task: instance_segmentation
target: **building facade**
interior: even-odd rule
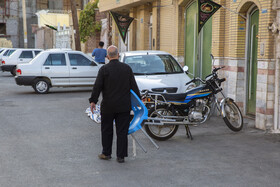
[[[13,45],[13,47],[22,48],[24,47],[24,38],[23,25],[22,4],[22,0],[0,0],[0,38],[4,38],[11,41]],[[72,10],[71,9],[71,1],[69,0],[25,0],[26,11],[27,33],[27,40],[28,48],[34,48],[36,41],[32,26],[38,24],[37,19],[36,12],[40,10],[52,10],[61,11],[60,13]],[[83,7],[89,0],[76,0],[76,5],[77,9],[82,9]]]
[[[279,59],[279,46],[276,41],[279,25],[279,0],[212,0],[223,6],[208,21],[199,34],[197,31],[198,13],[197,0],[136,0],[132,1],[128,0],[102,0],[99,4],[100,12],[114,11],[135,18],[129,29],[128,37],[125,45],[121,40],[115,24],[111,23],[112,30],[111,34],[112,38],[112,44],[116,45],[123,50],[162,50],[170,53],[183,65],[187,65],[192,73],[197,76],[204,77],[211,72],[211,63],[210,52],[214,55],[216,60],[214,65],[225,66],[224,70],[220,72],[228,81],[223,85],[226,95],[234,99],[242,110],[244,115],[255,119],[256,127],[265,130],[271,130],[276,131],[280,129],[279,120],[279,101],[279,78]]]

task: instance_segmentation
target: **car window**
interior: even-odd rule
[[[32,51],[22,51],[22,52],[19,57],[20,58],[33,58],[33,56]]]
[[[5,50],[0,50],[0,55],[3,51]]]
[[[91,61],[87,58],[80,54],[73,54],[69,53],[68,56],[69,54],[70,64],[72,66],[89,66],[91,65]]]
[[[6,50],[4,54],[3,55],[3,56],[7,56],[9,51],[10,50]]]
[[[65,55],[63,54],[49,54],[49,55],[44,64],[44,66],[66,66],[66,64]]]
[[[7,56],[9,56],[15,52],[15,50],[9,50]]]
[[[3,51],[0,53],[0,55],[2,55],[8,50],[3,49],[5,50],[1,50]]]
[[[125,63],[129,65],[134,73],[135,74],[163,74],[178,73],[182,73],[183,71],[179,64],[176,61],[171,55],[138,55],[136,56],[129,56],[125,57],[124,62]]]
[[[35,56],[36,56],[42,51],[33,51],[35,52]]]

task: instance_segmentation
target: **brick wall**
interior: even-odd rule
[[[100,40],[100,32],[96,32],[95,35],[95,36],[90,37],[87,41],[85,45],[85,53],[92,53],[93,49],[97,48]],[[100,13],[98,9],[94,10],[96,11],[95,18],[96,21],[100,21],[102,19],[107,18],[107,17],[106,13]]]
[[[243,108],[243,112],[245,112],[244,107],[246,103],[247,72],[246,51],[246,20],[237,14],[221,8],[213,17],[213,31],[218,29],[218,32],[213,32],[212,50],[214,55],[220,57],[220,59],[217,63],[221,65],[225,65],[226,67],[224,74],[230,81],[227,82],[225,86],[225,90],[228,96],[234,98],[238,105]],[[270,129],[273,123],[274,81],[275,58],[274,47],[274,39],[272,34],[268,29],[269,23],[272,23],[275,16],[275,11],[272,10],[272,1],[264,0],[238,0],[234,1],[222,0],[216,0],[216,2],[247,17],[248,10],[253,4],[257,5],[260,13],[259,16],[258,51],[257,91],[256,106],[256,127],[263,129]],[[264,53],[261,53],[261,44],[263,49]]]

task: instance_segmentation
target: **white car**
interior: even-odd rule
[[[18,85],[32,86],[36,92],[41,94],[48,93],[50,87],[62,87],[85,86],[93,86],[94,83],[101,65],[97,64],[91,57],[79,51],[73,51],[69,49],[54,49],[48,50],[42,52],[27,64],[21,64],[17,65],[16,72],[15,80]]]
[[[15,77],[16,71],[16,65],[18,64],[27,63],[31,61],[34,57],[42,51],[44,51],[41,49],[12,49],[15,50],[8,58],[2,59],[2,71],[7,71],[12,73]]]
[[[178,93],[183,93],[190,89],[194,87],[194,84],[186,85],[187,82],[191,81],[188,75],[184,71],[180,65],[174,58],[173,56],[166,52],[160,51],[132,51],[128,52],[120,53],[120,61],[129,65],[132,69],[134,73],[136,81],[138,85],[140,91],[143,90],[147,90],[155,92]]]
[[[2,64],[4,64],[6,59],[7,58],[17,49],[11,48],[2,48],[0,54],[0,69],[2,69]]]
[[[13,50],[13,48],[1,48],[0,51],[0,60],[1,60],[3,56],[7,56],[9,52],[9,50],[12,50],[15,51],[15,49]],[[10,52],[10,54],[11,54],[11,53]]]

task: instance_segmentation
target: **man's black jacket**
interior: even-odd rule
[[[103,65],[99,70],[97,78],[95,82],[91,96],[89,99],[90,104],[92,102],[97,103],[101,91],[103,98],[101,105],[101,113],[112,113],[127,112],[131,110],[130,89],[131,89],[140,97],[139,90],[135,80],[134,75],[131,68],[126,64],[122,63],[117,60],[112,60],[107,64]]]

